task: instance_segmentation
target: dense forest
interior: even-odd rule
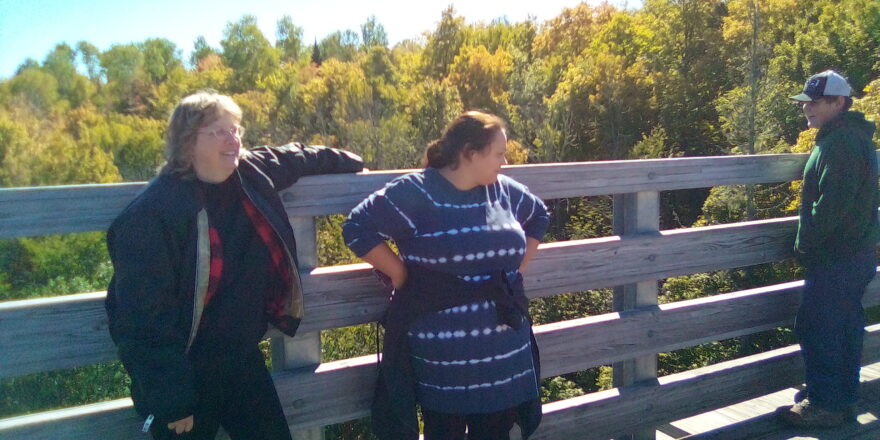
[[[60,43],[41,60],[26,59],[12,77],[0,81],[0,188],[148,180],[162,162],[162,134],[169,114],[180,97],[206,87],[231,95],[244,111],[245,145],[280,144],[295,141],[349,148],[363,156],[369,169],[416,168],[424,147],[462,109],[478,108],[497,113],[510,123],[509,160],[513,163],[530,163],[739,154],[809,152],[815,132],[806,129],[800,108],[788,102],[809,75],[832,67],[849,77],[857,97],[854,109],[880,120],[880,3],[875,0],[648,0],[632,11],[583,3],[547,21],[470,23],[451,7],[442,12],[434,29],[391,46],[381,23],[372,16],[357,30],[340,30],[312,43],[303,40],[303,31],[290,15],[278,20],[274,46],[248,15],[226,25],[219,48],[198,37],[187,60],[173,42],[161,38],[112,46],[103,52],[88,42]],[[111,271],[101,232],[0,241],[0,301],[106,289]],[[661,223],[664,229],[794,215],[797,208],[797,183],[777,185],[733,186],[662,194]],[[128,395],[126,376],[116,362],[71,370],[0,380],[0,417]],[[799,271],[791,261],[663,280],[660,301],[669,302],[796,279]],[[607,196],[549,201],[554,221],[546,241],[611,235],[611,200]],[[662,375],[792,342],[790,331],[782,329],[748,338],[718,342],[659,356]],[[598,290],[533,301],[532,310],[538,324],[611,311],[610,290]],[[554,400],[610,387],[610,374],[605,367],[544,381],[544,398]],[[363,326],[324,332],[324,358],[330,360],[369,353],[374,327]],[[321,265],[355,262],[338,238],[341,216],[321,218],[319,232]],[[328,427],[331,437],[363,438],[363,426]]]

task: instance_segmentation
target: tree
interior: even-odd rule
[[[507,79],[513,67],[513,61],[511,55],[501,47],[494,54],[490,54],[484,46],[471,47],[463,46],[449,69],[448,81],[457,88],[463,104],[466,109],[483,109],[492,113],[503,115],[508,114],[509,96],[507,89]]]
[[[100,63],[108,83],[114,82],[123,83],[129,83],[134,81],[138,77],[143,75],[144,54],[136,45],[130,44],[114,45],[109,49],[100,55]]]
[[[151,83],[144,69],[144,54],[136,44],[125,44],[123,45],[114,45],[100,55],[100,61],[107,84],[102,91],[111,107],[118,112],[129,114],[144,114],[147,110],[147,103],[151,98],[152,92]]]
[[[388,46],[388,41],[386,32],[383,26],[378,21],[374,15],[369,17],[365,23],[361,25],[361,35],[362,49],[367,50],[375,46],[386,47]]]
[[[464,18],[456,16],[454,8],[450,6],[442,12],[441,19],[433,33],[429,34],[428,41],[423,54],[423,68],[426,76],[436,79],[441,79],[447,75],[449,67],[453,62],[465,40],[464,25]]]
[[[39,67],[32,67],[23,70],[7,81],[6,85],[14,103],[16,102],[21,106],[28,106],[36,112],[45,115],[51,113],[60,99],[58,91],[58,82],[56,78]]]
[[[551,136],[544,141],[545,151],[554,153],[553,160],[586,160],[619,159],[628,157],[630,148],[648,131],[653,112],[653,101],[651,95],[652,84],[642,64],[636,63],[627,68],[624,57],[603,53],[588,55],[569,67],[554,94],[547,100],[550,114],[549,129],[544,136]],[[552,150],[545,147],[555,145]]]
[[[76,50],[80,60],[80,62],[85,68],[89,78],[95,85],[99,84],[100,78],[100,60],[99,62],[100,51],[93,45],[85,41],[81,41],[77,43]]]
[[[313,44],[311,58],[311,62],[319,67],[322,63],[324,58],[322,55],[321,50],[316,40]]]
[[[154,85],[158,85],[167,80],[171,72],[176,69],[182,67],[182,61],[180,57],[180,51],[175,44],[166,39],[152,38],[146,40],[138,45],[143,54],[143,68],[147,79]]]
[[[29,69],[36,68],[40,68],[40,63],[36,60],[32,58],[26,58],[16,69],[15,75],[17,75]]]
[[[320,49],[320,59],[327,60],[331,58],[344,62],[353,61],[357,53],[357,49],[359,45],[359,38],[358,34],[350,30],[336,31],[328,35],[322,39],[319,45]]]
[[[410,119],[409,124],[415,128],[416,136],[414,142],[418,148],[425,148],[429,142],[440,137],[446,125],[462,112],[463,105],[456,88],[447,82],[436,81],[430,78],[425,78],[419,83],[413,86],[406,99],[406,113]]]
[[[547,21],[535,38],[534,47],[535,55],[539,57],[547,57],[551,55],[557,55],[567,60],[577,57],[588,47],[602,25],[610,19],[614,9],[606,4],[595,8],[583,2],[573,8],[565,8],[559,16]]]
[[[273,48],[257,26],[256,17],[252,15],[244,15],[238,22],[226,24],[221,42],[223,63],[232,69],[232,81],[229,88],[235,92],[242,92],[256,88],[259,80],[273,72],[279,66],[279,58],[278,51]]]
[[[94,92],[94,86],[84,77],[77,72],[75,64],[76,60],[76,53],[71,47],[63,43],[57,45],[47,56],[43,64],[43,70],[55,77],[57,84],[59,97],[67,101],[71,107],[78,107],[87,101]]]
[[[166,124],[164,120],[128,115],[113,114],[105,117],[83,110],[79,113],[71,116],[78,124],[76,131],[78,144],[99,149],[110,156],[119,175],[119,180],[130,181],[147,181],[154,176],[159,165],[163,162],[162,151],[164,144],[162,137]]]
[[[290,15],[285,15],[277,21],[276,40],[276,49],[279,50],[281,58],[284,62],[296,62],[302,56],[303,44],[302,40],[303,34],[303,29],[295,24]]]
[[[718,154],[728,149],[717,123],[717,114],[712,103],[722,91],[729,89],[730,83],[729,71],[723,59],[715,55],[723,52],[723,18],[726,13],[725,4],[719,0],[646,0],[641,19],[653,30],[652,40],[649,45],[659,50],[646,53],[648,68],[652,73],[660,122],[666,130],[670,142],[687,155]]]
[[[26,181],[29,180],[25,173],[29,174],[29,170],[19,168],[24,164],[19,161],[21,157],[27,150],[27,130],[23,125],[11,120],[0,113],[0,187],[8,187],[26,185]]]
[[[204,36],[199,35],[194,42],[194,47],[189,60],[190,65],[200,71],[200,67],[202,60],[211,55],[218,55],[218,52],[208,44]]]
[[[520,23],[511,23],[504,18],[498,18],[487,24],[477,24],[472,26],[467,36],[466,44],[473,46],[485,46],[488,51],[493,52],[500,48],[510,52],[516,52],[531,55],[533,44],[537,31],[536,26],[532,18]]]

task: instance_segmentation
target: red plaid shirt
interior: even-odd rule
[[[277,327],[283,331],[287,329],[295,330],[299,323],[286,313],[291,296],[291,288],[294,282],[286,252],[279,238],[266,218],[261,214],[253,203],[246,197],[242,197],[242,203],[245,211],[251,220],[259,236],[269,250],[272,272],[282,280],[281,287],[278,291],[271,291],[266,293],[266,312],[271,322]]]
[[[299,323],[286,313],[291,296],[291,288],[294,281],[285,251],[271,225],[247,197],[241,197],[242,204],[257,233],[269,252],[271,263],[271,273],[279,277],[282,282],[276,288],[265,293],[266,313],[271,323],[282,331],[295,330]],[[223,270],[223,248],[219,232],[215,227],[209,226],[210,251],[211,255],[208,285],[205,300],[205,307],[215,295],[221,279]]]

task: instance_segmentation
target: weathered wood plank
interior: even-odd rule
[[[8,238],[106,230],[112,221],[144,187],[144,183],[138,183],[85,185],[25,188],[0,188],[0,238]]]
[[[109,334],[106,313],[103,306],[105,291],[18,301],[0,302],[0,377],[12,377],[36,372],[75,367],[117,359],[116,351]]]
[[[798,179],[807,156],[803,154],[700,157],[627,161],[586,162],[514,166],[506,167],[504,172],[529,186],[534,193],[546,199],[652,191],[661,191],[738,184],[779,182]],[[136,183],[0,189],[0,238],[106,230],[110,223],[144,186],[143,182]],[[282,197],[291,216],[315,216],[347,212],[367,195],[408,170],[394,170],[355,175],[334,175],[312,176],[304,178],[290,189],[282,192]]]
[[[796,345],[776,350],[660,378],[658,383],[645,383],[622,389],[615,389],[544,405],[544,420],[532,439],[560,439],[564,438],[605,439],[624,434],[638,428],[653,426],[701,413],[710,408],[719,408],[801,383],[803,367],[799,349]],[[876,362],[880,355],[880,326],[872,326],[866,335],[864,363]]]
[[[531,297],[543,297],[566,292],[611,286],[780,260],[790,255],[790,242],[794,232],[795,218],[787,218],[709,227],[685,229],[633,236],[623,239],[615,237],[544,244],[526,276],[526,290]],[[73,366],[114,358],[108,332],[102,297],[98,293],[53,298],[0,303],[0,354],[0,378]],[[303,276],[306,314],[299,331],[304,333],[377,321],[386,307],[387,299],[366,264],[318,268]]]
[[[613,286],[688,274],[739,267],[780,260],[791,257],[791,244],[796,226],[796,218],[786,218],[708,227],[685,229],[633,236],[623,239],[612,237],[544,244],[528,271],[525,281],[527,294],[531,297],[544,297],[561,293]],[[306,329],[341,327],[379,320],[386,304],[386,295],[377,289],[378,285],[366,264],[319,268],[303,279],[306,293],[306,309],[310,311],[301,325]]]
[[[145,438],[145,434],[140,431],[143,421],[133,410],[131,399],[126,398],[93,404],[4,419],[0,419],[0,438],[8,440],[56,439],[75,440],[92,440],[96,439],[117,440],[125,440]]]
[[[646,310],[622,315],[615,313],[536,327],[536,336],[542,351],[542,373],[545,378],[645,354],[672,350],[776,327],[790,322],[794,314],[801,282],[785,284],[659,306],[657,310]],[[292,429],[301,429],[354,419],[367,415],[376,373],[374,355],[323,364],[314,369],[299,369],[275,375],[275,382]],[[54,420],[53,412],[4,420],[0,420],[0,433],[15,438],[53,434],[64,428],[65,438],[87,438],[95,430],[106,434],[106,439],[127,438],[137,427],[138,421],[128,402],[106,413],[100,404],[80,407],[80,411],[87,420],[82,431],[69,431],[69,426],[81,424],[56,421],[39,424],[37,420]],[[871,328],[874,335],[865,346],[866,362],[873,362],[880,354],[880,326]],[[880,304],[880,280],[874,280],[864,300],[866,305]],[[758,387],[749,391],[741,400],[765,394],[771,389]],[[720,403],[716,406],[702,405],[697,413],[734,403],[730,401]],[[688,416],[680,415],[657,423],[663,423]],[[606,395],[598,392],[595,401]],[[120,412],[129,413],[127,420]],[[686,388],[675,392],[684,394]]]
[[[505,167],[504,173],[527,185],[532,192],[545,199],[684,189],[736,184],[780,182],[800,179],[807,155],[797,154],[776,155],[698,157],[628,161],[580,162],[513,166]],[[366,179],[362,177],[359,183],[353,183],[351,176],[331,175],[305,179],[285,193],[289,209],[296,209],[297,215],[324,215],[348,211],[371,192],[382,187],[386,181],[404,172],[386,172],[387,174]],[[342,191],[326,194],[329,186],[338,187]]]

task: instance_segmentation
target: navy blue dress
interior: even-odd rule
[[[392,240],[397,244],[401,257],[408,263],[455,275],[466,281],[481,282],[491,278],[491,273],[503,270],[511,277],[521,276],[517,270],[525,254],[527,236],[541,240],[549,224],[549,218],[544,204],[525,187],[507,176],[500,175],[494,184],[461,192],[436,170],[429,168],[399,177],[370,196],[353,209],[342,229],[346,244],[360,257],[385,240]],[[516,330],[498,322],[494,302],[475,302],[444,310],[415,320],[408,333],[419,404],[432,411],[453,414],[471,414],[496,412],[538,397],[538,379],[535,374],[528,325]]]

